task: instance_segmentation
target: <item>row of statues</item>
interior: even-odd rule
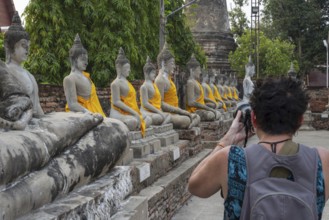
[[[186,85],[186,109],[179,108],[176,85],[173,81],[175,72],[175,60],[166,43],[157,58],[158,72],[156,67],[148,57],[143,69],[145,80],[140,90],[141,108],[137,106],[136,91],[132,85],[127,79],[130,73],[130,62],[121,47],[115,62],[117,78],[111,84],[111,104],[110,117],[123,121],[130,130],[144,130],[151,125],[158,125],[173,123],[175,129],[186,129],[196,126],[202,121],[211,121],[220,119],[222,113],[235,106],[239,100],[236,79],[222,75],[218,78],[218,74],[202,72],[200,64],[193,54],[187,65],[189,75]],[[40,105],[38,93],[38,87],[35,79],[32,74],[22,67],[22,63],[28,58],[29,38],[21,24],[19,16],[15,14],[13,23],[5,34],[6,64],[1,63],[0,67],[11,76],[6,78],[8,86],[2,86],[2,94],[15,104],[8,103],[0,105],[3,123],[2,127],[21,130],[25,128],[31,117],[41,117],[44,113]],[[80,112],[97,114],[106,117],[97,96],[96,88],[90,77],[89,73],[85,72],[88,64],[88,54],[81,41],[77,33],[72,47],[69,52],[69,56],[71,64],[71,73],[63,79],[63,84],[66,100],[66,111]],[[244,101],[253,87],[251,79],[252,74],[247,74],[244,83]],[[246,72],[252,72],[253,65],[251,61],[246,66]],[[20,86],[15,86],[9,87],[16,84]]]

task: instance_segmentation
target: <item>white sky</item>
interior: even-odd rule
[[[25,8],[29,2],[29,0],[14,0],[15,7],[17,11],[18,11],[20,16],[21,16],[24,11]],[[246,6],[243,8],[245,13],[246,13],[248,19],[250,20],[250,14],[251,8],[250,10],[250,5],[248,6]],[[232,0],[227,0],[227,4],[228,10],[229,12],[234,6],[234,4]],[[24,22],[24,18],[22,18],[23,24]]]

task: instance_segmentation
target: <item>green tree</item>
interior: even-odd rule
[[[247,5],[247,0],[233,0],[235,7],[228,13],[229,15],[230,21],[231,31],[234,36],[234,37],[238,37],[242,36],[242,35],[248,27],[248,23],[249,23],[245,13],[243,12],[242,8],[246,3]]]
[[[0,32],[0,60],[5,61],[5,56],[4,41],[4,34]]]
[[[192,54],[194,53],[196,57],[199,61],[202,66],[206,64],[206,57],[199,44],[196,43],[188,25],[187,17],[183,12],[183,10],[181,10],[169,17],[167,21],[166,28],[167,33],[166,36],[166,41],[170,44],[175,56],[175,60],[178,65],[184,66],[190,59]],[[170,14],[171,12],[185,4],[185,0],[165,0],[165,6],[166,12],[165,10],[166,15]]]
[[[263,23],[265,23],[265,31],[266,35],[275,38],[279,37],[284,40],[291,40],[296,46],[296,50],[295,52],[297,56],[303,72],[307,71],[315,64],[323,63],[325,59],[325,54],[323,51],[323,46],[322,41],[327,35],[329,28],[329,18],[328,14],[329,4],[328,0],[314,0],[310,1],[300,0],[264,0],[264,13],[265,15]]]
[[[260,43],[259,47],[260,67],[260,77],[286,75],[289,69],[290,64],[293,60],[297,72],[299,69],[298,62],[294,58],[294,50],[295,46],[289,42],[278,39],[271,40],[264,35],[264,33],[260,32]],[[247,30],[242,36],[237,38],[238,48],[234,52],[230,52],[229,57],[229,61],[233,69],[237,72],[239,77],[244,77],[245,73],[245,65],[248,61],[248,59],[250,52],[250,36],[250,31]]]
[[[88,51],[89,55],[89,63],[87,71],[89,71],[94,81],[97,86],[105,86],[109,84],[116,75],[115,66],[115,61],[119,48],[123,47],[127,56],[131,63],[132,70],[129,79],[143,78],[143,73],[142,69],[149,54],[154,62],[158,53],[159,43],[159,0],[90,0],[86,1],[74,0],[51,0],[47,1],[39,0],[31,0],[25,11],[26,19],[26,28],[31,36],[31,51],[29,59],[27,63],[30,72],[36,75],[40,73],[43,81],[55,84],[62,84],[62,80],[70,71],[70,64],[68,60],[68,52],[72,45],[76,33],[79,33],[83,44]],[[177,59],[179,64],[183,64],[188,53],[195,52],[201,60],[205,59],[201,52],[194,42],[191,34],[184,22],[184,16],[181,15],[174,18],[168,22],[169,37],[169,41]],[[180,4],[173,0],[165,2],[173,7]],[[174,32],[179,39],[184,39],[182,44],[172,37]]]

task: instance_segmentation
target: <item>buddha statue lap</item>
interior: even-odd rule
[[[157,85],[161,95],[162,100],[161,107],[164,112],[170,113],[171,117],[171,121],[175,129],[189,129],[196,126],[200,123],[200,118],[198,115],[179,108],[178,103],[178,99],[177,92],[175,84],[172,79],[174,75],[175,61],[174,57],[169,50],[166,42],[162,50],[159,54],[157,58],[158,67],[160,68],[159,73],[155,80],[155,84]]]
[[[140,110],[143,115],[151,117],[152,121],[152,125],[161,125],[166,124],[171,122],[171,119],[170,114],[166,113],[163,112],[161,108],[161,101],[162,103],[160,91],[157,86],[154,82],[156,75],[156,68],[151,62],[149,57],[147,57],[147,60],[145,65],[143,69],[144,73],[145,80],[140,89],[141,105],[141,106]]]
[[[85,112],[98,113],[105,117],[106,117],[105,113],[104,113],[100,103],[96,92],[96,88],[93,82],[91,81],[89,73],[85,72],[88,62],[88,55],[86,50],[83,46],[80,39],[78,33],[75,38],[74,43],[69,53],[70,57],[71,67],[71,71],[69,75],[64,78],[63,83],[64,90],[67,102],[65,110],[67,111],[80,112]]]
[[[188,112],[194,113],[194,112],[200,116],[202,122],[203,121],[213,121],[219,119],[220,115],[220,113],[213,108],[210,107],[205,104],[204,97],[204,93],[203,88],[199,81],[201,73],[201,69],[200,64],[192,54],[191,60],[187,63],[187,67],[189,71],[189,78],[187,82],[187,90],[186,94],[187,98],[186,107]]]
[[[111,84],[111,104],[110,117],[120,120],[126,124],[130,131],[141,130],[143,135],[146,128],[152,124],[152,119],[148,116],[143,117],[137,104],[136,95],[136,91],[132,85],[127,79],[129,75],[130,71],[130,62],[126,57],[124,51],[120,47],[118,56],[115,62],[116,69],[117,73],[117,77]]]

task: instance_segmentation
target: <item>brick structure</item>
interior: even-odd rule
[[[6,26],[10,26],[11,22],[13,16],[15,11],[15,7],[13,1],[14,0],[0,0],[0,28]]]
[[[325,107],[328,103],[329,90],[325,88],[308,88],[308,92],[310,96],[310,106],[312,113],[322,113],[324,110],[325,112]]]

